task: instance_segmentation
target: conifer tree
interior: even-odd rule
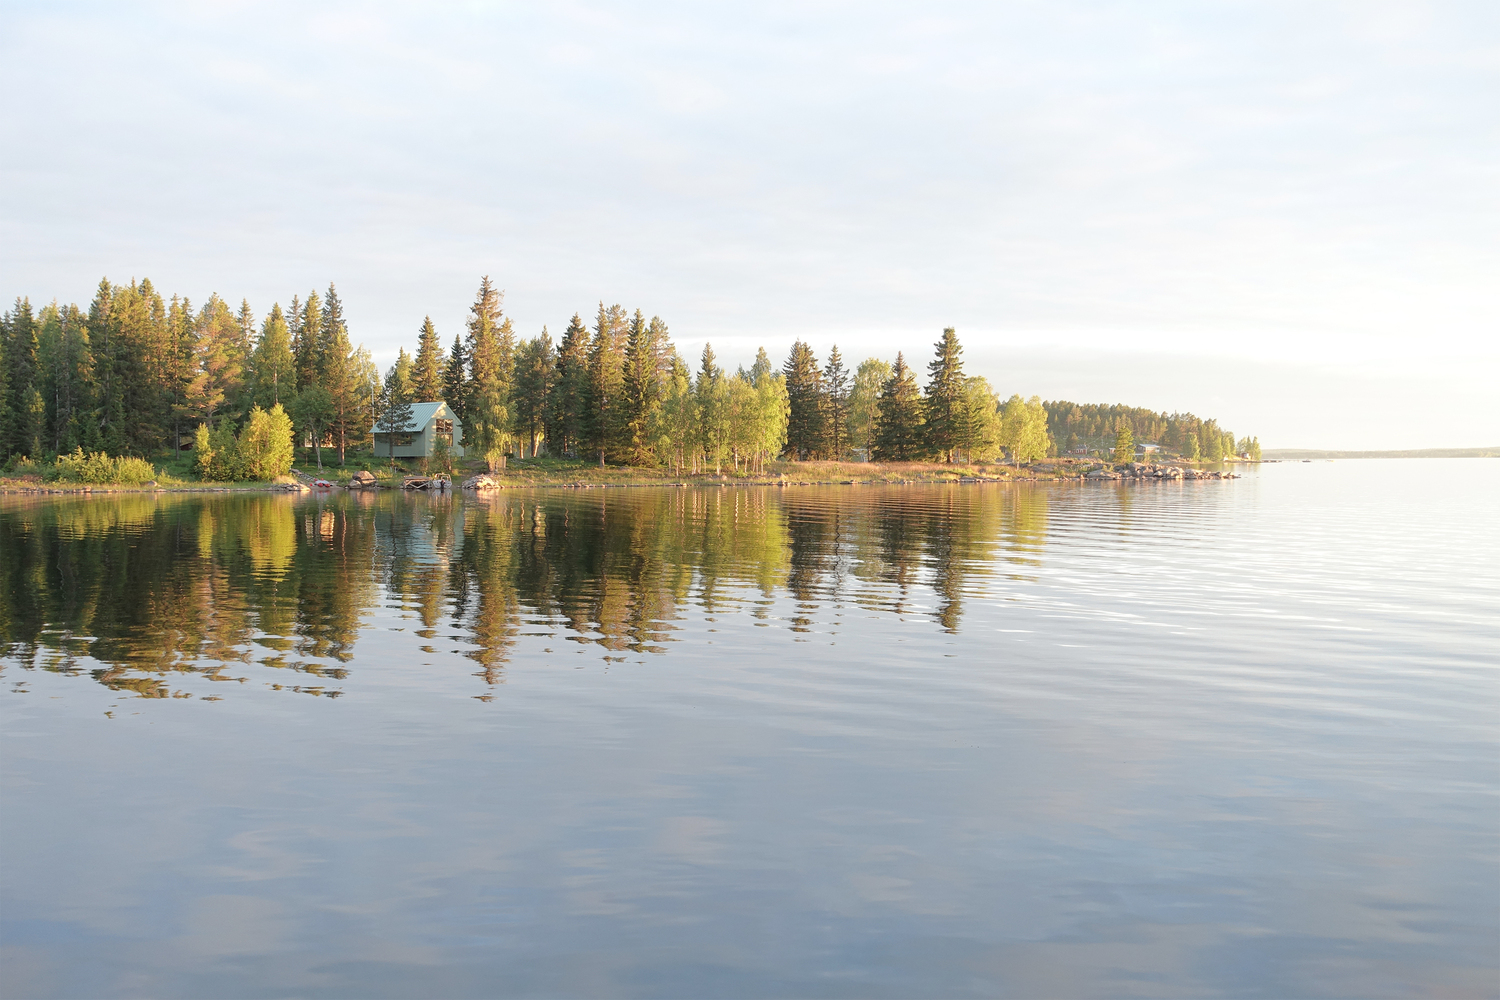
[[[823,375],[826,404],[826,418],[827,438],[830,457],[836,461],[843,461],[849,446],[848,430],[849,400],[851,385],[850,373],[844,366],[836,344],[833,344]]]
[[[298,314],[298,334],[294,347],[297,384],[301,386],[322,385],[323,310],[322,302],[316,291],[311,291]]]
[[[891,376],[884,386],[877,405],[876,426],[872,456],[881,461],[912,461],[922,457],[924,434],[921,394],[913,374],[904,362],[904,355],[899,352]]]
[[[374,429],[386,437],[390,462],[394,467],[394,452],[397,436],[408,430],[413,418],[413,413],[408,374],[400,370],[400,358],[389,371],[376,406],[378,414]],[[400,357],[406,357],[403,348]]]
[[[607,457],[621,458],[620,446],[625,425],[623,400],[625,313],[619,305],[605,307],[601,301],[588,360],[587,391],[584,400],[584,438],[591,453],[596,454],[602,468]]]
[[[330,426],[338,452],[339,465],[345,465],[348,446],[365,436],[365,418],[373,402],[366,394],[369,390],[350,338],[342,306],[334,286],[331,282],[325,299],[322,319],[321,370],[320,384],[328,391],[333,405],[333,416]]]
[[[795,342],[783,367],[790,406],[787,436],[788,452],[794,460],[818,458],[825,453],[827,446],[827,428],[822,378],[817,361],[809,345],[799,339]]]
[[[296,376],[295,359],[291,349],[290,331],[279,303],[275,303],[262,325],[260,335],[251,359],[251,368],[254,385],[255,404],[267,411],[272,407],[292,399],[296,392]]]
[[[579,452],[585,422],[583,409],[588,393],[589,334],[579,315],[575,313],[564,333],[557,352],[555,376],[552,383],[552,398],[548,408],[549,415],[548,444],[558,455],[573,455]]]
[[[536,457],[540,439],[545,437],[548,421],[547,406],[552,394],[552,384],[556,371],[556,359],[550,335],[545,327],[540,335],[521,344],[516,353],[512,412],[511,416],[517,432],[523,437],[531,457]]]
[[[397,360],[390,370],[388,379],[393,380],[397,383],[397,391],[401,396],[409,401],[416,401],[415,388],[413,376],[414,364],[412,356],[405,352],[404,347],[399,347]]]
[[[773,375],[774,371],[767,352],[763,347],[757,349],[756,357],[749,374],[751,382],[758,387]]]
[[[649,327],[641,310],[637,309],[629,325],[625,353],[623,396],[628,440],[628,460],[632,465],[647,466],[655,464],[651,432],[661,401],[661,384],[658,371],[658,352],[654,339],[664,328],[657,319]]]
[[[0,448],[11,454],[26,455],[40,461],[40,455],[30,450],[31,433],[27,425],[27,414],[30,404],[30,394],[37,380],[38,330],[30,299],[18,297],[5,322],[5,363],[9,397],[7,408],[6,437],[0,440]]]
[[[455,336],[444,373],[444,393],[443,398],[464,425],[467,426],[468,399],[468,359],[462,337],[456,334]]]
[[[412,372],[414,402],[435,402],[444,399],[444,380],[443,351],[439,337],[430,316],[425,316],[419,332],[419,341]]]
[[[965,417],[964,412],[965,387],[961,351],[954,328],[946,328],[941,338],[935,345],[935,358],[928,366],[929,382],[926,388],[925,413],[928,448],[944,462],[951,461]]]
[[[16,438],[14,410],[10,389],[10,367],[7,361],[9,342],[9,327],[10,315],[8,311],[0,319],[0,459],[8,459],[14,452],[12,441]]]

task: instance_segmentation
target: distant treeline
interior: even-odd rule
[[[1261,449],[1257,438],[1249,437],[1236,440],[1233,432],[1220,428],[1214,419],[1201,419],[1190,413],[1167,413],[1123,405],[1079,404],[1066,401],[1045,402],[1049,433],[1062,452],[1093,452],[1112,448],[1122,428],[1128,429],[1136,443],[1155,446],[1165,452],[1193,460],[1218,461],[1230,455],[1241,455],[1260,460]]]
[[[260,412],[284,408],[299,440],[336,448],[341,464],[348,448],[370,444],[373,424],[413,402],[446,400],[461,419],[465,450],[497,461],[502,454],[575,456],[593,461],[691,469],[759,469],[776,458],[971,461],[1032,461],[1064,451],[1112,451],[1122,461],[1142,441],[1191,458],[1216,459],[1232,452],[1259,451],[1253,438],[1238,442],[1212,420],[1132,408],[998,397],[985,378],[965,375],[960,342],[951,328],[937,340],[922,383],[901,352],[892,363],[872,356],[849,368],[835,344],[823,363],[799,340],[778,369],[761,349],[752,367],[729,373],[719,366],[710,345],[690,367],[661,318],[600,303],[592,327],[575,314],[556,344],[545,327],[535,338],[518,338],[502,307],[502,293],[483,278],[465,326],[446,350],[430,317],[422,321],[413,353],[404,348],[383,378],[364,346],[354,346],[335,287],[277,304],[262,318],[243,300],[237,311],[215,294],[197,309],[183,296],[164,299],[148,279],[120,286],[102,280],[88,308],[52,303],[37,311],[23,297],[0,320],[0,459],[43,458],[76,451],[145,456],[181,449],[209,426],[225,441]]]

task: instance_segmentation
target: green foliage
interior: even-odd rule
[[[1050,443],[1047,430],[1047,413],[1039,397],[1034,396],[1029,400],[1024,400],[1018,395],[1014,395],[1005,403],[1000,419],[999,441],[1009,452],[1012,460],[1019,463],[1036,462],[1048,454]]]
[[[877,419],[878,403],[883,388],[891,376],[891,365],[879,358],[869,358],[859,364],[854,376],[848,401],[849,425],[849,436],[852,447],[863,448],[868,458],[872,450]]]
[[[59,481],[93,485],[121,484],[130,485],[139,485],[156,479],[156,471],[152,464],[140,458],[126,456],[112,457],[102,452],[84,453],[80,447],[70,454],[60,455],[56,461],[43,475],[50,481]]]
[[[322,445],[336,445],[341,461],[364,461],[383,386],[414,402],[447,400],[471,458],[509,450],[646,466],[762,468],[782,450],[797,458],[847,458],[853,453],[888,459],[988,460],[1007,447],[1018,459],[1035,460],[1058,447],[1106,455],[1123,420],[1134,438],[1190,459],[1259,454],[1258,440],[1236,437],[1210,419],[1117,406],[1045,402],[1045,426],[1038,430],[1034,398],[1019,409],[1000,408],[988,383],[964,377],[958,338],[949,328],[936,345],[925,393],[908,371],[869,357],[850,374],[835,345],[821,370],[810,345],[798,340],[778,375],[763,349],[749,370],[692,376],[661,319],[601,302],[593,335],[576,313],[555,350],[547,332],[518,344],[500,292],[486,276],[446,359],[430,316],[421,324],[413,354],[402,347],[396,365],[384,380],[364,348],[353,343],[336,287],[273,304],[263,318],[214,294],[198,307],[179,295],[164,299],[146,279],[119,286],[102,279],[86,308],[53,303],[36,312],[23,297],[0,317],[0,459],[74,452],[178,457],[185,436],[204,424],[208,456],[189,457],[215,479],[249,474],[231,427],[249,426],[256,406],[268,417],[279,404],[322,468]]]
[[[451,474],[453,468],[451,451],[447,439],[443,436],[439,435],[434,443],[432,453],[429,460],[429,465],[432,471]]]
[[[1124,464],[1134,461],[1135,443],[1129,423],[1122,423],[1116,434],[1112,458],[1116,464]]]
[[[969,462],[989,461],[998,456],[1001,446],[1002,425],[999,402],[987,380],[981,377],[970,377],[965,379],[953,452]]]
[[[793,345],[783,368],[790,408],[788,417],[787,444],[788,455],[795,460],[822,458],[829,452],[829,441],[823,377],[816,358],[809,345],[799,339]]]
[[[267,411],[257,406],[252,409],[247,425],[239,436],[236,445],[244,477],[253,480],[271,480],[288,473],[293,463],[293,422],[278,403]]]
[[[914,461],[925,456],[925,430],[923,424],[923,408],[919,387],[899,352],[890,378],[883,388],[877,406],[876,426],[872,457],[881,461]]]
[[[375,430],[386,437],[389,458],[394,464],[394,452],[397,434],[408,430],[413,418],[413,412],[409,391],[409,380],[402,378],[399,359],[397,365],[392,367],[377,403],[378,416],[375,425]]]
[[[965,402],[965,383],[961,357],[962,349],[958,342],[955,329],[950,327],[945,329],[941,338],[935,345],[935,358],[929,365],[929,382],[926,388],[924,412],[928,448],[944,461],[950,461],[956,448],[961,447],[961,438],[967,416]]]
[[[194,447],[195,456],[194,471],[201,479],[219,482],[232,482],[246,478],[244,464],[241,460],[233,426],[226,418],[221,418],[211,431],[207,424],[200,424],[195,434]]]
[[[410,376],[412,397],[415,402],[435,402],[444,399],[444,362],[441,342],[430,316],[426,316],[419,331],[419,341]]]
[[[304,389],[294,401],[292,415],[297,431],[310,437],[319,469],[322,470],[321,453],[321,441],[331,425],[334,414],[334,406],[331,394],[321,386],[313,385]]]

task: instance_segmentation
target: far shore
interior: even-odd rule
[[[454,490],[473,477],[488,476],[494,481],[486,489],[730,486],[892,485],[1086,481],[1123,479],[1222,478],[1229,474],[1201,471],[1201,466],[1183,462],[1113,464],[1097,460],[1058,458],[1027,465],[926,463],[770,462],[762,474],[737,473],[727,468],[717,473],[681,474],[670,469],[612,466],[542,459],[512,461],[507,468],[491,475],[480,469],[455,469],[452,477]],[[355,475],[366,470],[363,464],[344,468],[299,466],[278,482],[246,481],[229,483],[178,481],[125,484],[48,483],[35,476],[0,478],[0,494],[67,495],[108,495],[117,494],[302,492],[315,479],[326,479],[334,489],[360,489],[352,483]],[[421,478],[421,473],[398,471],[393,475],[375,464],[367,469],[377,478],[367,488],[399,489],[407,478]]]
[[[1491,458],[1500,457],[1500,446],[1477,448],[1454,448],[1376,451],[1353,451],[1298,449],[1264,449],[1261,458],[1266,461],[1282,461],[1336,459],[1390,459],[1413,458]]]

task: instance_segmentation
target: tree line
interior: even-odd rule
[[[750,368],[727,372],[708,344],[692,365],[675,346],[663,319],[601,302],[591,325],[575,314],[556,343],[546,328],[533,338],[518,337],[503,309],[503,293],[483,277],[462,331],[446,348],[430,316],[419,327],[414,351],[401,347],[395,364],[382,375],[364,346],[354,346],[336,286],[296,296],[259,318],[245,300],[237,310],[215,294],[197,308],[184,296],[163,297],[147,279],[118,285],[103,279],[87,309],[52,303],[37,311],[22,297],[0,319],[0,460],[79,452],[145,457],[196,447],[201,471],[219,478],[266,468],[267,438],[291,434],[310,445],[320,466],[327,446],[342,465],[350,448],[371,444],[371,427],[403,429],[410,403],[446,400],[461,421],[466,452],[498,463],[504,455],[550,455],[686,471],[760,471],[774,459],[976,462],[1001,458],[1027,463],[1064,451],[1118,449],[1122,429],[1194,459],[1259,449],[1253,438],[1238,442],[1213,421],[1130,408],[999,397],[985,378],[966,374],[956,331],[946,328],[934,346],[923,380],[900,352],[892,363],[872,356],[850,367],[834,344],[823,362],[799,339],[778,368],[762,348]]]

